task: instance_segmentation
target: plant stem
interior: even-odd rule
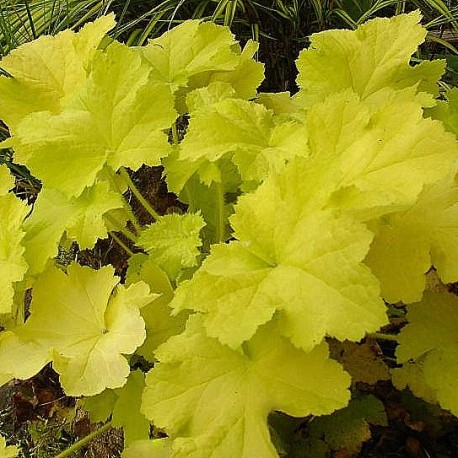
[[[25,298],[24,296],[22,303],[20,303],[17,307],[16,313],[16,317],[15,322],[16,320],[16,325],[21,325],[25,323],[25,317],[26,313],[25,308],[26,307],[25,302]]]
[[[128,229],[122,226],[117,220],[107,213],[102,216],[109,221],[113,226],[115,226],[116,230],[120,232],[128,238],[128,239],[134,243],[136,243],[136,239],[135,235],[131,233]]]
[[[226,222],[225,220],[224,199],[224,195],[222,183],[215,183],[216,208],[217,212],[216,227],[216,243],[221,243],[225,241],[225,226]]]
[[[176,145],[179,143],[179,137],[176,123],[175,121],[172,125],[172,134],[173,144]]]
[[[115,191],[120,194],[125,204],[124,208],[125,208],[128,213],[130,217],[130,221],[131,221],[135,229],[137,235],[139,235],[141,231],[141,227],[136,217],[135,216],[129,203],[123,194],[122,190],[116,180],[116,176],[113,170],[110,166],[105,166],[110,182]]]
[[[185,185],[182,191],[182,193],[184,194],[185,204],[186,202],[189,208],[193,208],[193,198],[192,194],[189,190],[189,188]]]
[[[106,431],[111,427],[111,422],[109,422],[104,425],[98,429],[89,434],[75,443],[70,447],[64,451],[54,457],[57,458],[64,458],[68,457],[73,453],[79,450],[86,445],[92,441],[93,439],[102,434]]]
[[[126,199],[124,197],[124,199],[126,202],[126,210],[128,213],[130,217],[130,222],[131,220],[134,229],[137,236],[141,233],[141,227],[137,219],[134,214],[132,209]]]
[[[154,209],[146,199],[144,198],[136,187],[129,175],[124,167],[120,167],[120,174],[126,181],[133,194],[145,209],[155,220],[159,220],[161,217]]]
[[[397,336],[391,334],[377,333],[370,333],[366,336],[381,340],[394,341],[398,342],[397,341]]]
[[[128,248],[126,244],[124,244],[120,238],[112,231],[109,232],[109,233],[112,238],[120,245],[129,256],[133,256],[134,254],[134,252]]]

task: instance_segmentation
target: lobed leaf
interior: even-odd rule
[[[426,30],[420,24],[421,15],[417,10],[409,14],[401,15],[390,18],[377,18],[367,22],[354,31],[346,30],[330,30],[312,35],[310,48],[302,51],[296,63],[299,71],[297,82],[300,88],[298,98],[307,105],[311,105],[331,94],[340,92],[349,88],[364,99],[388,87],[395,89],[403,89],[407,87],[415,87],[417,91],[428,91],[437,96],[437,82],[445,69],[445,61],[426,62],[413,68],[409,64],[410,58],[424,40],[426,35]]]
[[[163,130],[169,128],[176,116],[171,91],[163,84],[153,83],[149,78],[150,66],[143,62],[138,51],[114,42],[103,52],[98,50],[91,67],[91,72],[77,99],[61,113],[56,115],[49,112],[34,113],[20,123],[10,144],[15,148],[15,161],[26,164],[33,174],[42,180],[45,186],[59,190],[69,197],[78,197],[85,188],[93,185],[99,172],[106,163],[115,170],[122,166],[138,169],[143,163],[159,166],[161,157],[169,153],[169,144]]]
[[[164,428],[173,440],[172,457],[197,457],[224,456],[251,457],[255,456],[276,457],[277,453],[271,442],[266,422],[268,413],[272,410],[279,410],[295,416],[320,415],[332,411],[348,402],[349,377],[336,363],[328,358],[326,344],[319,345],[309,354],[295,348],[277,333],[274,326],[268,325],[260,329],[254,338],[245,344],[242,351],[232,350],[206,335],[197,316],[188,321],[188,328],[182,335],[172,338],[158,349],[157,356],[161,363],[147,375],[142,407],[144,414],[160,427]]]
[[[55,36],[42,36],[35,40],[25,44],[14,50],[0,61],[0,67],[9,73],[12,77],[0,76],[0,118],[9,126],[10,130],[14,133],[18,124],[29,114],[34,112],[47,111],[57,114],[69,103],[86,80],[89,69],[90,63],[99,44],[103,37],[115,25],[114,14],[103,16],[94,22],[86,24],[78,33],[67,30],[59,33]]]
[[[376,342],[368,337],[361,343],[356,343],[348,341],[341,342],[333,341],[330,345],[330,354],[335,360],[342,364],[343,368],[352,376],[352,387],[361,382],[371,385],[375,385],[379,380],[390,380],[390,375],[388,367],[381,356],[382,352]]]
[[[376,236],[365,261],[380,281],[383,297],[389,302],[393,303],[399,301],[406,303],[415,302],[421,299],[426,283],[425,273],[430,269],[431,265],[435,266],[441,279],[445,283],[453,282],[458,280],[458,268],[452,260],[458,255],[457,247],[458,239],[458,187],[454,181],[449,178],[424,189],[415,204],[407,210],[383,217],[378,226]]]
[[[233,71],[219,71],[211,72],[209,82],[206,84],[209,85],[214,82],[223,82],[228,83],[233,87],[237,97],[246,100],[256,97],[256,90],[262,82],[264,78],[264,64],[254,60],[254,55],[258,52],[259,44],[249,39],[241,52],[238,48],[234,50],[238,56],[238,62]]]
[[[351,400],[348,406],[329,415],[316,418],[308,424],[307,433],[308,437],[307,442],[316,440],[320,440],[329,449],[328,453],[332,450],[341,450],[345,454],[353,455],[359,453],[363,443],[371,438],[371,434],[370,425],[378,425],[387,426],[388,423],[384,405],[379,399],[372,395],[361,395]]]
[[[204,159],[210,162],[214,162],[230,154],[234,163],[238,167],[243,180],[259,182],[267,176],[269,172],[277,172],[284,165],[287,160],[297,156],[308,156],[307,133],[302,122],[290,120],[282,122],[274,118],[273,114],[260,104],[236,99],[225,99],[196,111],[191,120],[186,137],[180,145],[179,160],[192,163]]]
[[[437,101],[437,105],[432,109],[427,112],[432,115],[434,119],[440,120],[448,131],[453,133],[458,136],[458,88],[450,88],[445,94],[446,100],[441,100]]]
[[[6,164],[2,164],[1,166],[0,164],[0,196],[5,195],[7,195],[9,191],[13,188],[15,184],[15,180],[14,178],[10,173],[8,168]]]
[[[434,390],[426,381],[423,372],[423,365],[424,357],[421,357],[414,362],[407,362],[403,363],[402,367],[396,368],[391,370],[391,379],[394,386],[399,390],[403,390],[407,388],[416,396],[432,404],[437,403],[437,398]]]
[[[18,447],[13,445],[8,446],[7,447],[5,438],[2,436],[0,436],[0,456],[3,458],[13,458],[17,457],[19,453],[19,449]]]
[[[167,84],[175,95],[177,109],[181,114],[188,111],[185,101],[187,93],[197,88],[204,87],[214,82],[225,82],[231,85],[238,97],[249,99],[255,96],[256,90],[263,78],[263,65],[253,60],[253,56],[257,50],[257,44],[249,41],[242,51],[228,28],[222,27],[210,22],[201,22],[197,20],[189,20],[166,32],[161,37],[150,40],[147,46],[141,49],[142,54],[152,67],[151,77],[155,81]]]
[[[282,173],[267,180],[252,194],[240,198],[231,221],[238,241],[223,245],[214,245],[210,254],[190,281],[180,284],[171,305],[177,309],[187,308],[202,312],[205,327],[209,335],[234,348],[252,337],[259,326],[269,321],[278,309],[278,323],[281,333],[290,338],[295,345],[308,351],[321,342],[326,334],[342,339],[359,340],[365,333],[376,330],[386,322],[384,306],[379,296],[378,283],[362,262],[373,236],[366,228],[348,217],[326,210],[319,210],[326,192],[324,188],[313,194],[314,186],[323,177],[316,174],[317,170],[307,168],[307,162],[298,160],[287,165]]]
[[[140,406],[143,392],[145,385],[145,376],[141,371],[137,370],[131,372],[124,387],[112,390],[108,389],[97,395],[82,400],[82,405],[85,410],[89,412],[90,418],[92,422],[105,422],[111,415],[111,422],[114,427],[122,427],[124,435],[124,444],[126,446],[133,442],[147,439],[149,435],[150,425],[149,421],[140,413]]]
[[[221,27],[209,22],[203,23],[198,20],[187,21],[168,31],[158,38],[150,40],[148,44],[142,51],[145,58],[153,67],[152,74],[153,79],[169,84],[173,92],[182,86],[186,86],[190,77],[204,72],[220,70],[224,71],[233,70],[238,62],[237,56],[230,48],[236,43],[234,37],[228,28]]]
[[[146,338],[142,346],[137,349],[136,353],[142,356],[149,361],[154,361],[154,352],[158,346],[165,342],[172,336],[179,334],[184,330],[188,315],[185,311],[173,316],[169,304],[173,297],[174,292],[168,276],[154,261],[150,255],[140,253],[131,256],[128,262],[129,265],[126,276],[126,286],[142,281],[148,284],[152,293],[161,294],[150,303],[144,306],[141,310],[141,315],[145,322],[146,332]]]
[[[21,226],[29,210],[28,206],[17,198],[13,193],[0,195],[0,303],[0,314],[8,313],[12,312],[14,291],[14,283],[22,280],[27,270],[27,264],[24,258],[24,232]],[[10,186],[11,182],[8,185],[8,181],[4,182],[6,188]]]
[[[67,275],[53,266],[48,269],[35,281],[31,309],[31,316],[24,325],[17,328],[11,333],[4,334],[0,343],[0,359],[3,378],[28,378],[42,368],[47,362],[52,361],[56,371],[60,373],[60,381],[67,394],[75,396],[98,394],[106,388],[117,388],[123,386],[130,371],[128,362],[122,354],[131,354],[145,340],[145,328],[143,320],[140,315],[139,308],[148,303],[154,298],[146,284],[140,282],[127,288],[118,284],[119,279],[113,275],[114,269],[110,267],[103,267],[97,271],[74,263],[69,266]],[[21,359],[21,365],[17,365],[17,358]]]
[[[183,269],[197,265],[197,257],[200,253],[198,249],[202,244],[199,234],[201,230],[205,225],[203,218],[198,214],[187,213],[183,215],[175,214],[165,215],[158,221],[152,224],[142,231],[137,241],[137,245],[143,248],[149,253],[151,258],[171,279],[176,280]]]
[[[458,400],[456,394],[455,380],[458,375],[458,347],[457,340],[458,318],[458,297],[449,293],[437,293],[427,292],[421,302],[409,306],[407,315],[408,323],[401,331],[398,338],[399,345],[395,351],[399,362],[405,363],[412,359],[417,366],[418,370],[407,373],[415,377],[412,381],[406,382],[420,395],[425,394],[429,398],[434,396],[443,408],[450,410],[454,415],[458,415]],[[424,381],[422,385],[414,379],[420,376]]]
[[[439,122],[423,118],[423,112],[419,103],[410,97],[410,91],[398,92],[387,89],[377,103],[361,102],[357,96],[349,91],[334,95],[310,109],[307,118],[307,125],[311,147],[311,154],[327,158],[330,167],[339,167],[341,175],[334,178],[338,183],[338,187],[330,202],[330,206],[350,210],[363,220],[372,219],[398,209],[402,206],[414,204],[423,187],[446,177],[457,168],[458,148],[455,137],[446,131]]]
[[[105,238],[107,234],[107,227],[104,217],[106,213],[115,209],[123,208],[124,204],[121,196],[110,189],[107,182],[101,181],[91,187],[85,189],[79,197],[68,198],[58,190],[44,188],[40,193],[35,204],[33,214],[24,222],[25,235],[24,239],[25,257],[29,265],[29,275],[37,274],[43,270],[48,260],[56,255],[58,246],[64,234],[72,241],[77,241],[81,249],[92,248],[95,244],[98,238]]]

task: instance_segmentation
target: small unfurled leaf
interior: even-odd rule
[[[290,92],[266,93],[260,92],[255,101],[262,104],[267,108],[271,110],[277,115],[295,115],[299,117],[303,117],[303,115],[300,111],[300,106],[291,96]]]
[[[93,248],[98,238],[105,238],[107,234],[107,226],[103,216],[111,210],[123,208],[124,204],[121,195],[112,191],[107,182],[98,182],[90,188],[86,188],[79,197],[68,198],[62,193],[57,190],[44,188],[40,193],[34,207],[33,214],[24,222],[25,236],[24,240],[25,252],[25,257],[29,265],[29,274],[33,275],[42,271],[46,264],[47,260],[57,255],[57,248],[62,237],[65,232],[69,240],[78,242],[80,249]]]
[[[184,331],[185,326],[188,315],[186,311],[172,315],[172,310],[169,305],[173,297],[174,293],[168,276],[154,261],[151,256],[139,253],[132,256],[129,260],[129,266],[127,273],[126,286],[142,281],[149,285],[151,293],[161,294],[149,304],[145,305],[141,310],[141,315],[145,321],[146,329],[146,338],[142,346],[137,349],[136,353],[142,356],[149,361],[155,361],[154,352],[158,346],[165,342],[172,336],[180,334]]]
[[[207,86],[193,90],[187,94],[186,100],[190,113],[193,113],[210,105],[212,105],[218,102],[226,99],[235,98],[235,91],[229,83],[219,82],[213,82]]]
[[[198,249],[202,244],[199,234],[201,230],[205,225],[203,218],[198,214],[187,213],[182,215],[178,214],[165,215],[158,221],[143,230],[138,239],[137,245],[145,249],[149,254],[152,260],[174,280],[177,278],[182,270],[197,265],[197,256],[200,254]]]
[[[453,133],[458,136],[458,88],[451,88],[445,93],[446,101],[442,100],[438,101],[436,107],[435,107],[427,113],[430,114],[436,119],[441,120],[447,130]]]

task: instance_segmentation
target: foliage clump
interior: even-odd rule
[[[389,323],[386,302],[408,302],[407,325],[400,333],[399,362],[425,378],[429,400],[457,414],[453,378],[437,376],[444,363],[453,365],[457,347],[453,335],[430,340],[421,353],[408,350],[423,332],[440,337],[443,322],[429,320],[430,315],[453,314],[453,298],[445,293],[425,294],[425,273],[434,267],[443,283],[458,281],[456,266],[457,198],[455,180],[458,164],[458,143],[454,131],[455,108],[453,91],[446,102],[438,102],[438,83],[445,66],[440,61],[410,66],[410,57],[426,35],[417,12],[390,19],[376,19],[353,31],[327,31],[313,37],[311,47],[298,55],[298,94],[257,94],[264,67],[253,59],[257,46],[251,41],[242,49],[227,28],[195,21],[186,22],[141,48],[102,39],[114,24],[113,16],[104,17],[75,33],[66,32],[25,45],[1,61],[9,76],[0,76],[0,118],[6,120],[12,136],[2,144],[14,150],[13,162],[26,166],[44,185],[32,209],[9,192],[13,182],[4,165],[1,169],[0,216],[11,226],[1,239],[0,264],[3,287],[0,344],[0,382],[29,378],[51,362],[67,395],[89,397],[84,403],[94,419],[125,428],[125,456],[209,457],[214,456],[279,456],[269,431],[267,417],[274,410],[296,417],[323,416],[346,407],[351,397],[351,377],[329,353],[329,339],[357,342]],[[111,266],[54,265],[59,247],[75,243],[84,250],[108,235],[122,247],[130,264],[121,281]],[[188,209],[186,214],[160,215],[137,189],[127,170],[143,165],[164,167],[165,180]],[[355,440],[343,446],[354,453],[368,436],[368,423],[385,424],[379,400],[355,398],[347,409],[321,424],[330,449],[338,449],[335,427],[354,410]],[[141,226],[126,198],[128,188],[151,215],[152,224]],[[152,367],[146,375],[133,369],[139,355]],[[408,379],[402,382],[422,397],[424,391]],[[150,438],[150,422],[166,438]],[[377,414],[363,418],[361,411],[366,404]],[[32,289],[31,307],[24,305],[25,293]]]

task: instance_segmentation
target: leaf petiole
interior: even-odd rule
[[[397,337],[396,335],[380,333],[368,333],[367,336],[378,340],[397,341]]]
[[[115,227],[117,231],[121,232],[127,238],[134,243],[136,243],[136,239],[135,235],[126,228],[122,226],[119,222],[108,213],[106,213],[102,216]]]
[[[73,445],[59,454],[53,458],[65,458],[71,456],[72,454],[91,442],[91,441],[111,428],[111,422],[109,422],[104,425],[86,436],[73,444]]]
[[[154,209],[148,201],[144,198],[135,185],[132,180],[125,168],[121,167],[119,170],[121,175],[125,180],[134,195],[141,204],[145,209],[155,220],[159,220],[161,217]]]
[[[112,168],[108,166],[105,166],[110,183],[115,191],[119,193],[122,197],[122,198],[125,203],[124,207],[128,213],[130,217],[130,221],[131,221],[135,229],[136,235],[138,235],[141,231],[141,227],[137,220],[129,203],[126,198],[123,194],[122,190],[116,180],[115,174]]]
[[[217,217],[216,220],[216,243],[223,243],[225,240],[225,229],[226,225],[225,214],[225,207],[223,186],[222,183],[215,183],[215,191]]]
[[[175,121],[172,125],[172,144],[174,145],[178,145],[179,141],[179,138],[177,126],[176,122]]]
[[[134,252],[123,242],[122,241],[113,231],[110,231],[109,234],[116,242],[129,256],[133,256],[134,254]]]

